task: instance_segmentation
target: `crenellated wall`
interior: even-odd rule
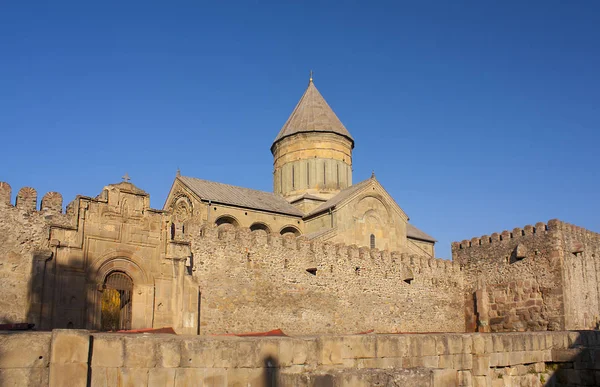
[[[37,191],[30,187],[21,188],[17,194],[14,206],[11,202],[12,193],[11,186],[7,183],[0,181],[0,288],[2,292],[0,299],[0,323],[12,323],[28,321],[31,317],[32,311],[31,305],[39,302],[32,292],[32,287],[40,285],[32,283],[31,276],[33,264],[36,260],[46,260],[50,255],[48,236],[51,224],[69,224],[69,219],[62,211],[62,196],[54,192],[47,193],[41,200],[41,209],[37,209]]]
[[[599,321],[600,307],[598,285],[600,235],[555,219],[547,222],[492,234],[452,244],[453,260],[463,267],[465,284],[465,313],[467,330],[497,331],[548,330],[594,328]]]
[[[524,227],[471,239],[453,243],[452,248],[453,260],[463,267],[465,288],[465,317],[468,331],[479,330],[488,331],[558,330],[564,327],[564,300],[562,292],[563,284],[560,246],[558,242],[558,221],[553,220],[546,223],[538,223],[534,226],[528,225]]]
[[[219,228],[207,224],[191,240],[194,265],[194,276],[199,280],[201,291],[201,334],[229,332],[264,331],[279,328],[292,334],[321,333],[348,333],[372,330],[379,332],[459,332],[464,330],[462,284],[462,276],[458,266],[450,261],[337,244],[269,234],[261,230],[253,231],[228,225]]]
[[[42,329],[65,327],[98,329],[101,319],[100,301],[106,278],[115,271],[124,273],[132,279],[132,328],[172,326],[178,333],[211,334],[270,330],[280,328],[291,334],[342,334],[371,331],[379,333],[548,330],[597,328],[600,318],[600,235],[557,220],[452,243],[453,261],[316,240],[227,225],[217,226],[178,208],[164,211],[150,209],[150,195],[127,182],[107,186],[96,198],[79,196],[63,209],[61,194],[49,191],[39,202],[35,188],[20,188],[13,206],[11,186],[0,182],[0,291],[0,323],[30,322]]]

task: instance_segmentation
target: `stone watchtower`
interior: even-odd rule
[[[339,191],[352,185],[352,150],[354,146],[353,138],[324,99],[315,86],[311,76],[308,86],[297,105],[273,142],[271,149],[274,159],[274,192],[282,196],[291,202],[296,202],[303,198],[328,199],[336,195]]]

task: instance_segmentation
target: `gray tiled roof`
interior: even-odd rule
[[[361,182],[346,188],[342,190],[335,196],[320,205],[308,214],[305,216],[308,217],[317,214],[334,207],[341,202],[352,195],[365,186],[372,180],[368,179]]]
[[[284,138],[297,133],[306,132],[327,132],[336,133],[346,137],[354,143],[353,138],[316,88],[311,80],[306,90],[290,116],[275,139],[274,143]]]
[[[189,177],[181,176],[177,178],[188,187],[203,200],[210,200],[217,203],[252,209],[301,217],[303,214],[300,210],[290,204],[283,198],[272,193],[210,181]]]
[[[411,224],[407,223],[407,237],[414,239],[417,239],[430,242],[436,242],[436,240],[432,237]]]

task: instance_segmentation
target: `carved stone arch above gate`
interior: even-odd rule
[[[151,285],[153,282],[146,272],[142,259],[129,251],[121,250],[111,250],[93,262],[88,268],[87,273],[87,277],[89,281],[98,284],[102,284],[106,277],[113,271],[120,271],[129,275],[133,281],[135,285]]]
[[[102,314],[101,301],[105,282],[108,276],[114,273],[123,273],[131,279],[133,288],[131,303],[131,329],[137,329],[151,327],[153,319],[154,280],[149,274],[141,258],[129,251],[115,249],[107,252],[104,256],[94,261],[87,269],[86,274],[88,281],[88,313],[86,325],[88,329],[101,329]]]

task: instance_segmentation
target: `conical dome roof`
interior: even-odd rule
[[[311,132],[327,132],[339,134],[349,139],[354,147],[354,140],[350,134],[317,89],[311,79],[306,90],[290,116],[275,139],[273,145],[284,138],[298,133]]]

